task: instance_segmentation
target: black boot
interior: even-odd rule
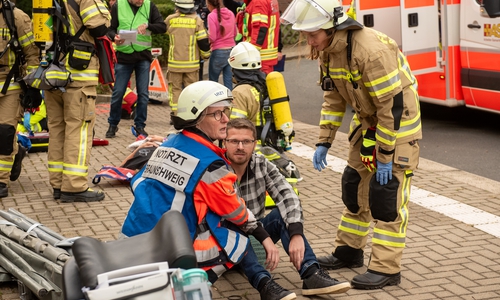
[[[105,136],[107,137],[105,138],[114,138],[116,134],[117,130],[118,132],[118,127],[114,125],[109,125],[108,131],[107,131]]]
[[[391,274],[386,274],[369,270],[363,274],[361,274],[354,276],[351,282],[352,287],[356,289],[363,289],[367,290],[372,289],[379,289],[385,286],[391,286],[400,284],[401,280],[401,273]]]
[[[364,258],[363,254],[363,250],[359,249],[355,249],[348,246],[341,246],[336,248],[335,252],[330,255],[317,258],[319,263],[322,268],[334,270],[347,267],[348,268],[358,268],[363,266]]]
[[[20,175],[22,168],[22,161],[26,155],[27,153],[27,149],[22,146],[23,145],[18,144],[18,151],[14,158],[13,166],[12,167],[10,177],[10,181],[14,181],[18,179]]]
[[[8,196],[8,188],[6,184],[4,183],[0,183],[0,198],[3,198]]]

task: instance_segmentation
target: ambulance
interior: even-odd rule
[[[418,90],[421,101],[450,107],[462,106],[500,113],[500,17],[500,0],[386,0],[382,1],[370,0],[343,0],[344,12],[352,5],[355,9],[356,19],[367,27],[373,28],[386,34],[396,41],[406,56],[412,70],[418,81]]]

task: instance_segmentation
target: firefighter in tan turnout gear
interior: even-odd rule
[[[175,3],[176,12],[165,19],[169,40],[168,63],[168,69],[167,78],[169,86],[169,93],[170,105],[173,114],[177,114],[177,102],[182,89],[195,82],[199,81],[200,59],[208,59],[210,56],[210,45],[207,33],[202,20],[196,13],[196,8],[193,0],[176,0]]]
[[[384,34],[363,26],[343,13],[342,2],[338,0],[294,0],[282,16],[283,21],[293,24],[292,28],[304,33],[311,48],[311,57],[321,59],[321,87],[325,91],[321,114],[319,142],[313,158],[314,167],[320,171],[326,167],[326,154],[342,121],[348,103],[356,112],[351,123],[349,157],[342,178],[342,199],[345,205],[335,240],[336,247],[332,255],[317,259],[324,268],[363,267],[363,250],[367,242],[371,222],[375,223],[372,241],[372,249],[367,271],[354,277],[351,282],[352,286],[359,289],[375,289],[399,284],[401,280],[400,270],[408,223],[409,211],[410,182],[418,163],[419,155],[418,140],[422,138],[420,113],[416,79],[412,74],[407,61],[395,42]]]
[[[99,0],[69,0],[60,2],[65,17],[69,23],[69,28],[55,28],[54,36],[57,36],[56,42],[62,47],[62,51],[68,53],[55,56],[54,61],[59,61],[71,74],[71,81],[64,87],[48,90],[44,93],[48,116],[48,124],[50,132],[50,141],[48,149],[48,164],[50,183],[54,191],[54,199],[59,199],[63,202],[87,202],[104,200],[105,194],[101,191],[93,191],[88,186],[88,168],[92,143],[95,117],[96,87],[98,85],[99,61],[93,50],[95,43],[94,38],[106,36],[110,22],[110,15],[104,4]],[[74,49],[64,49],[64,45],[75,43]]]
[[[7,184],[9,180],[16,180],[19,175],[21,168],[21,161],[26,152],[18,144],[16,136],[16,129],[18,122],[22,119],[23,113],[21,98],[21,94],[26,94],[17,80],[22,78],[23,59],[27,63],[28,71],[34,70],[38,65],[38,48],[35,46],[32,31],[32,24],[29,16],[19,9],[15,8],[13,3],[7,0],[3,0],[0,8],[2,12],[0,16],[0,28],[2,35],[0,42],[0,161],[0,198],[8,197],[8,188]],[[29,93],[38,94],[41,101],[40,90],[30,89]]]

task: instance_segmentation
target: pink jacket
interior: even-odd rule
[[[227,8],[223,7],[220,11],[221,17],[221,24],[225,29],[225,33],[222,37],[219,25],[217,12],[217,8],[211,11],[208,16],[208,29],[209,39],[211,43],[211,51],[222,48],[229,48],[235,46],[235,37],[237,33],[237,29],[234,14]]]

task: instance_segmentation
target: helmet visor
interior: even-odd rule
[[[328,12],[322,7],[313,0],[294,0],[287,8],[281,17],[281,22],[284,24],[293,24],[292,29],[302,31],[308,31],[310,32],[318,30],[325,27],[328,22],[332,22],[333,16]]]

